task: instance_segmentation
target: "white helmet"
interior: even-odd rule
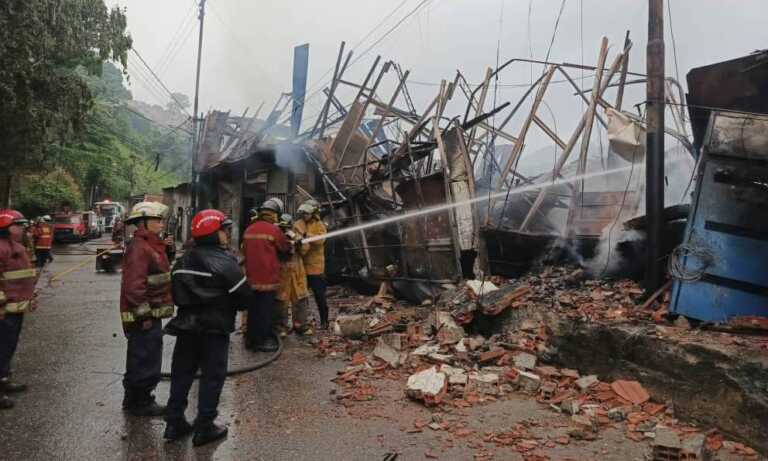
[[[284,204],[282,200],[278,198],[274,197],[268,199],[263,203],[259,206],[258,211],[266,210],[273,211],[279,215],[283,213],[284,208]]]
[[[308,201],[303,203],[302,203],[297,210],[298,213],[308,214],[311,215],[317,212],[318,208],[316,204],[317,202],[312,201]]]
[[[45,215],[40,219],[45,222],[51,222],[52,220],[52,219],[50,215]]]
[[[132,209],[125,221],[127,223],[131,223],[136,220],[144,218],[154,218],[163,219],[168,210],[167,206],[158,202],[145,202],[138,202]]]

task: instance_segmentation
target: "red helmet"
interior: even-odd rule
[[[27,222],[26,218],[19,212],[15,210],[9,209],[0,209],[0,229],[6,229],[13,224],[26,224]]]
[[[213,209],[207,209],[199,212],[194,216],[191,225],[192,238],[201,238],[215,233],[223,228],[231,225],[232,221],[223,212]]]

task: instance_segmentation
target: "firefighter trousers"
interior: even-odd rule
[[[263,344],[272,337],[273,326],[275,317],[277,316],[275,303],[276,299],[276,291],[253,291],[248,309],[247,322],[246,343],[248,347],[256,347]]]
[[[184,332],[177,335],[176,342],[172,358],[170,394],[167,406],[166,421],[175,422],[185,419],[184,414],[188,404],[188,395],[196,374],[200,369],[201,374],[198,391],[198,413],[194,424],[198,427],[202,427],[214,421],[218,414],[217,408],[227,373],[230,335],[217,333],[190,333]]]
[[[11,363],[18,344],[22,328],[24,316],[23,314],[14,314],[6,313],[4,319],[0,320],[0,378],[5,378],[10,376],[11,372]]]
[[[143,329],[143,321],[139,321],[128,329],[127,338],[126,371],[124,375],[123,384],[125,391],[124,407],[140,407],[151,403],[155,400],[152,394],[161,378],[163,343],[162,321],[158,319],[150,319],[151,325],[148,329]]]
[[[314,296],[319,312],[321,323],[324,324],[328,323],[329,311],[326,296],[327,283],[324,275],[308,275],[307,278],[308,284]]]

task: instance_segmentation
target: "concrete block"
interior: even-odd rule
[[[516,368],[524,370],[531,370],[536,367],[537,357],[532,354],[524,352],[520,352],[513,355],[513,361]]]

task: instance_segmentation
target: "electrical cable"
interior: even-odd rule
[[[227,376],[234,376],[258,370],[267,366],[276,361],[282,354],[284,346],[282,339],[277,334],[273,334],[278,344],[278,349],[271,355],[265,359],[250,365],[248,365],[227,370]],[[171,372],[161,372],[161,377],[165,379],[171,379]],[[195,376],[195,379],[199,379],[202,375],[198,372]]]
[[[565,6],[566,0],[562,0],[560,7],[559,12],[557,16],[552,35],[546,56],[545,61],[549,61],[551,51],[553,47],[558,29],[559,25]]]
[[[178,43],[184,35],[185,35],[190,23],[194,23],[194,17],[197,10],[197,3],[193,0],[192,2],[192,8],[188,9],[187,14],[182,17],[182,21],[180,22],[171,38],[162,52],[159,59],[156,61],[155,66],[159,74],[163,72],[163,67],[171,56],[172,51],[174,51]]]
[[[188,111],[178,100],[174,95],[152,69],[137,50],[135,47],[130,49],[139,59],[140,61],[146,68],[156,80],[168,94],[181,110],[185,112],[191,119],[192,115]]]
[[[671,277],[681,281],[690,282],[700,280],[707,270],[715,261],[714,254],[708,249],[697,246],[692,243],[683,243],[675,248],[670,254],[668,261],[668,272]],[[701,262],[698,267],[692,268],[687,268],[686,265],[688,258],[697,259]]]

